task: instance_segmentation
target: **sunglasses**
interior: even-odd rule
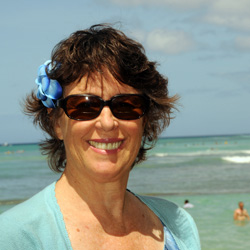
[[[122,94],[113,96],[110,100],[104,101],[101,97],[93,95],[86,94],[84,95],[70,95],[63,99],[58,100],[56,104],[58,108],[59,107],[63,109],[67,116],[71,119],[81,121],[85,121],[89,120],[94,119],[99,116],[104,106],[108,106],[115,117],[122,120],[135,120],[140,118],[145,115],[149,107],[150,100],[147,96],[143,95],[135,94]]]

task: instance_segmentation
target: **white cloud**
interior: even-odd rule
[[[204,20],[210,23],[223,26],[241,30],[250,30],[250,1],[248,0],[218,0],[216,1],[211,1],[211,5],[208,8],[207,14],[204,16]]]
[[[250,36],[247,36],[243,37],[237,37],[235,40],[235,45],[237,49],[243,50],[250,51]]]
[[[230,13],[235,14],[248,14],[250,10],[249,7],[250,7],[250,3],[249,0],[236,0],[238,1],[232,0],[218,0],[216,1],[212,1],[211,9],[212,9],[217,12],[229,14]]]
[[[250,0],[107,0],[113,4],[120,5],[130,7],[141,6],[170,8],[173,9],[183,11],[195,9],[197,14],[198,12],[202,15],[201,20],[212,24],[235,29],[240,30],[250,30]]]
[[[144,5],[145,6],[164,6],[182,9],[184,9],[188,8],[188,9],[192,8],[196,8],[201,6],[207,3],[209,3],[214,0],[211,0],[168,0],[108,0],[111,2],[118,5],[129,6],[140,6]]]
[[[189,51],[190,50],[194,47],[194,42],[190,35],[187,33],[183,31],[170,31],[161,29],[157,29],[152,31],[147,35],[146,40],[147,47],[152,50],[162,52],[169,54],[177,54]]]
[[[143,30],[137,29],[133,29],[135,30],[131,31],[131,33],[130,33],[132,37],[136,39],[138,42],[143,43],[144,43],[146,34]]]

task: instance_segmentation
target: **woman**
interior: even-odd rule
[[[146,151],[152,147],[161,131],[169,124],[171,113],[177,97],[168,97],[167,80],[156,71],[155,63],[148,60],[141,45],[127,37],[121,32],[107,25],[96,25],[87,30],[75,32],[67,39],[59,43],[54,49],[51,62],[47,62],[40,67],[36,81],[38,88],[37,96],[33,93],[26,99],[26,112],[34,117],[34,121],[50,136],[42,145],[43,153],[47,154],[50,167],[54,170],[62,173],[61,178],[27,201],[4,213],[0,218],[0,249],[137,249],[181,249],[200,249],[198,234],[192,218],[183,210],[172,203],[161,199],[136,195],[126,189],[130,171],[135,164],[145,160]]]

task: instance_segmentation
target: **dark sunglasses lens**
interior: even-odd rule
[[[67,100],[66,107],[67,112],[68,116],[72,119],[79,120],[90,120],[95,118],[99,115],[101,106],[101,100],[96,97],[92,96],[72,96]]]
[[[112,101],[112,109],[113,115],[119,119],[127,120],[131,120],[138,119],[144,115],[146,111],[147,107],[147,103],[146,99],[141,96],[132,95],[128,96],[124,96],[115,97]]]

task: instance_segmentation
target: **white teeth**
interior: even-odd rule
[[[122,142],[121,141],[117,142],[109,143],[100,143],[102,142],[89,141],[89,144],[94,147],[99,149],[108,150],[113,150],[119,148],[119,146],[120,146]]]

